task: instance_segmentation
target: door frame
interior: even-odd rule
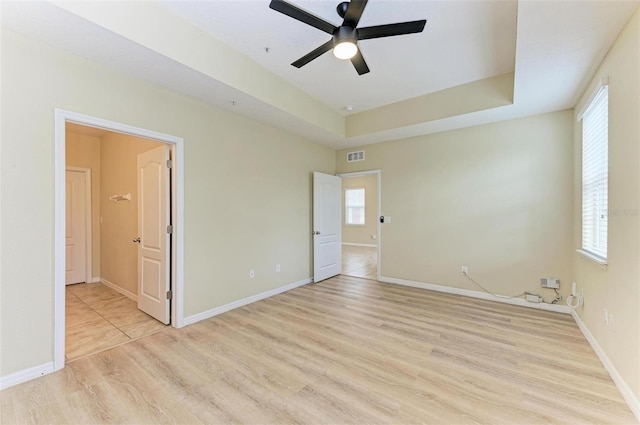
[[[93,276],[92,263],[93,259],[92,232],[92,181],[92,176],[90,168],[66,166],[64,171],[83,172],[85,179],[85,192],[84,196],[85,212],[85,238],[84,242],[85,246],[85,283],[93,283]]]
[[[65,224],[66,206],[65,202],[66,140],[65,128],[67,122],[74,123],[149,139],[168,144],[173,152],[172,159],[173,163],[171,189],[171,203],[174,231],[171,239],[172,287],[173,295],[171,309],[171,321],[173,327],[179,328],[184,326],[184,174],[184,139],[179,137],[58,108],[54,110],[54,183],[55,187],[54,228],[54,310],[53,349],[54,371],[62,369],[65,364],[65,264]]]
[[[375,170],[368,170],[356,172],[343,173],[335,174],[343,179],[363,176],[368,175],[377,175],[377,213],[376,215],[378,218],[382,216],[381,203],[381,169]],[[382,275],[381,272],[381,256],[382,234],[381,230],[382,228],[379,218],[377,224],[377,280],[380,281]],[[344,195],[341,204],[341,208],[344,208]]]

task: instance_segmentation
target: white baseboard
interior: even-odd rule
[[[88,283],[98,283],[102,280],[101,279],[100,277],[92,277]]]
[[[296,288],[308,284],[312,282],[311,277],[303,280],[296,282],[261,293],[224,305],[184,318],[184,326],[189,325],[215,316],[226,312],[273,296]]]
[[[0,391],[5,389],[54,372],[54,366],[53,361],[42,365],[23,370],[0,378]]]
[[[378,281],[389,283],[413,287],[446,293],[459,295],[493,301],[543,310],[567,314],[571,314],[571,307],[564,305],[529,302],[523,299],[517,298],[504,298],[483,292],[433,284],[381,276]]]
[[[350,246],[368,247],[377,247],[377,245],[375,244],[367,244],[353,243],[343,242],[340,244]]]
[[[640,423],[640,401],[635,395],[620,375],[600,345],[582,320],[578,313],[572,310],[572,316],[585,337],[601,361],[633,413]]]
[[[131,299],[137,302],[137,294],[132,293],[128,290],[124,289],[117,285],[105,279],[100,279],[100,282],[114,290]]]

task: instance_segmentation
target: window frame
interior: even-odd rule
[[[345,215],[344,224],[347,226],[366,226],[366,192],[365,187],[351,187],[344,189],[344,204],[345,208],[344,211]],[[362,190],[362,205],[350,205],[348,201],[348,195],[349,191]],[[349,208],[362,208],[362,223],[349,223]]]
[[[608,79],[603,78],[578,115],[578,121],[582,121],[581,164],[581,248],[577,250],[585,258],[601,266],[607,267],[608,247],[608,228],[609,160],[608,156],[609,138],[609,104]]]

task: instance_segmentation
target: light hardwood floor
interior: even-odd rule
[[[130,299],[101,283],[67,285],[66,290],[66,318],[65,361],[71,361],[84,356],[105,350],[164,329],[165,325],[152,318],[138,309],[135,301]]]
[[[377,247],[367,247],[347,245],[342,245],[342,274],[348,276],[359,277],[377,280]]]
[[[70,363],[62,371],[0,392],[1,424],[47,423],[87,424],[91,423],[274,424],[413,423],[448,424],[635,424],[635,419],[608,375],[570,316],[349,277],[341,276],[316,284],[310,284],[181,329],[168,328],[153,335]]]

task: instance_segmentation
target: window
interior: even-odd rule
[[[365,188],[351,188],[345,190],[345,223],[348,225],[365,225]]]
[[[583,137],[582,146],[582,250],[597,261],[604,264],[607,258],[608,212],[608,85],[602,85],[579,117],[582,121]]]

